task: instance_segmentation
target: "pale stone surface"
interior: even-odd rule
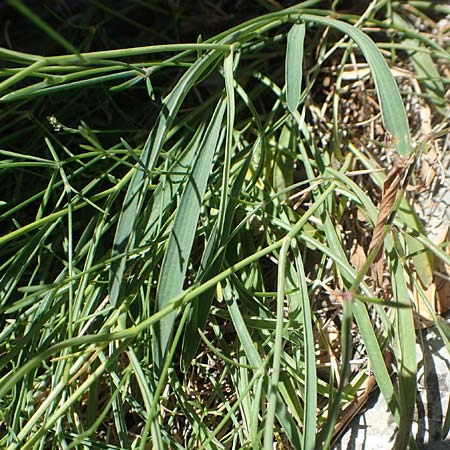
[[[415,420],[413,426],[413,433],[420,450],[450,450],[450,434],[442,440],[440,434],[449,406],[450,376],[450,356],[446,349],[438,332],[434,327],[423,331],[423,341],[424,353],[417,344],[418,364],[418,394],[416,403]],[[375,392],[370,398],[365,410],[351,422],[350,426],[332,450],[392,450],[395,441],[396,425],[381,394]],[[423,213],[421,217],[424,222],[427,234],[433,241],[442,229],[450,225],[450,135],[444,138],[443,148],[438,157],[439,163],[435,163],[436,176],[429,190],[419,200]],[[448,323],[450,323],[450,313],[446,313]]]
[[[450,360],[449,355],[436,329],[431,328],[424,331],[423,337],[424,357],[420,346],[417,346],[418,360],[418,384],[419,390],[416,403],[415,417],[413,427],[414,436],[420,449],[427,450],[450,450],[450,435],[443,441],[441,440],[440,431],[444,422],[449,402],[450,380]],[[370,399],[364,411],[352,421],[350,426],[332,450],[392,450],[395,440],[396,424],[388,410],[386,403],[379,393],[375,393]]]

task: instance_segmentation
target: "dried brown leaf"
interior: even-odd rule
[[[371,269],[372,275],[377,285],[381,287],[383,279],[383,269],[384,265],[383,254],[383,243],[387,226],[395,204],[398,192],[405,187],[409,167],[412,163],[412,159],[399,157],[394,166],[387,176],[383,188],[383,194],[381,199],[377,221],[368,250],[369,255],[374,248],[380,248],[372,264]]]
[[[363,248],[359,243],[356,243],[356,244],[350,257],[350,261],[355,269],[356,271],[360,271],[364,264],[367,258]]]
[[[383,257],[383,243],[385,235],[385,228],[388,223],[402,179],[403,172],[400,166],[395,166],[388,175],[384,183],[383,194],[380,205],[376,226],[374,230],[368,251],[369,255],[374,248],[379,247],[379,250],[372,264],[371,270],[373,278],[374,278],[378,286],[382,286],[383,276],[383,268],[384,264]]]

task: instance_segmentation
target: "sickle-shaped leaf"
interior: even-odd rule
[[[382,54],[370,37],[365,34],[357,28],[344,22],[337,20],[313,15],[301,14],[301,18],[304,20],[335,28],[346,34],[353,39],[361,50],[370,68],[376,88],[380,104],[384,126],[393,135],[393,148],[401,155],[406,156],[412,154],[414,150],[411,145],[411,140],[406,112],[396,83]]]

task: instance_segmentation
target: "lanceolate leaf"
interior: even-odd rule
[[[246,158],[237,178],[233,183],[228,200],[225,213],[223,235],[219,237],[218,230],[219,224],[217,221],[209,238],[201,263],[201,270],[198,278],[205,280],[209,279],[217,275],[221,270],[224,257],[226,242],[229,236],[239,197],[252,156],[254,152],[250,152]],[[183,371],[187,369],[198,348],[200,337],[197,330],[199,329],[203,330],[207,321],[213,299],[215,288],[211,289],[200,295],[198,299],[191,307],[191,313],[186,326],[186,330],[183,342],[182,363],[181,361]],[[220,254],[216,253],[220,250]]]
[[[398,153],[405,156],[410,155],[414,150],[411,145],[411,140],[406,112],[397,85],[383,56],[373,41],[365,34],[357,28],[344,22],[333,19],[306,14],[301,14],[300,16],[304,21],[309,21],[338,29],[352,38],[357,44],[363,53],[366,60],[370,67],[377,91],[381,109],[383,121],[387,131],[391,133],[393,137],[393,146]]]
[[[304,409],[304,421],[303,448],[306,450],[311,450],[315,447],[316,433],[317,383],[317,377],[315,361],[314,337],[312,325],[312,316],[311,307],[304,270],[304,265],[297,245],[297,241],[293,241],[293,250],[298,281],[298,286],[300,286],[300,291],[298,295],[301,299],[301,303],[302,321],[304,325],[304,333],[303,333],[305,353],[305,387],[306,399]]]
[[[207,54],[195,63],[191,67],[180,80],[163,103],[159,120],[148,136],[142,153],[141,160],[147,171],[137,170],[134,174],[125,198],[121,214],[119,218],[112,252],[113,260],[110,267],[110,275],[109,298],[111,304],[116,306],[121,292],[122,280],[125,270],[127,259],[127,254],[131,249],[134,238],[136,220],[141,210],[145,192],[149,183],[149,175],[160,153],[166,135],[169,130],[177,112],[189,90],[204,73],[207,69],[222,54],[213,52]]]
[[[234,77],[233,72],[234,56],[232,51],[224,58],[224,73],[227,115],[226,120],[226,137],[220,202],[218,216],[202,259],[200,272],[198,278],[210,278],[220,271],[223,259],[223,252],[217,257],[216,253],[219,247],[228,237],[235,206],[244,178],[242,168],[237,180],[230,192],[230,168],[233,149],[233,135],[235,112]],[[210,311],[213,297],[213,288],[200,297],[199,301],[195,303],[186,325],[182,366],[185,370],[188,366],[198,347],[200,337],[197,331],[198,328],[203,329]],[[236,193],[235,187],[239,187]],[[247,157],[247,165],[249,161]]]
[[[288,34],[287,39],[287,46],[285,67],[286,89],[287,103],[289,111],[292,112],[296,111],[300,102],[301,86],[302,82],[303,60],[305,29],[305,23],[300,24],[294,24]]]
[[[181,292],[185,278],[185,274],[194,239],[201,206],[212,164],[212,160],[216,150],[226,105],[222,99],[215,112],[210,125],[206,131],[204,138],[197,152],[197,158],[180,200],[168,242],[159,277],[156,299],[158,311],[167,306],[170,301]],[[154,362],[157,370],[161,368],[173,331],[176,313],[170,313],[155,325],[155,338],[153,342]]]
[[[413,313],[407,281],[405,277],[405,269],[402,264],[396,249],[401,247],[399,240],[388,239],[386,245],[391,273],[393,299],[400,305],[404,305],[405,307],[396,309],[396,326],[397,330],[396,343],[394,347],[396,351],[397,368],[398,374],[400,409],[401,414],[395,448],[399,450],[404,450],[407,448],[412,425],[415,407],[417,387],[417,371],[416,338]]]

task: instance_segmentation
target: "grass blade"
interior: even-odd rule
[[[286,237],[283,242],[280,252],[278,267],[277,292],[277,301],[276,324],[272,373],[269,384],[268,399],[267,397],[268,404],[264,429],[264,450],[272,450],[273,444],[274,421],[278,402],[278,385],[280,374],[282,349],[283,345],[283,320],[284,312],[286,268],[287,260],[287,254],[291,241],[290,237]]]
[[[123,204],[122,212],[119,217],[111,256],[118,258],[113,260],[110,270],[110,282],[109,293],[111,305],[116,305],[122,292],[122,286],[127,260],[127,254],[133,247],[136,230],[135,229],[136,220],[141,211],[145,193],[149,182],[148,174],[153,168],[162,148],[163,143],[167,133],[183,100],[191,88],[208,67],[213,64],[220,54],[207,54],[191,66],[164,101],[158,122],[152,130],[145,144],[141,157],[142,164],[148,172],[138,170],[134,173]]]
[[[303,263],[296,241],[293,241],[292,245],[296,269],[300,291],[303,324],[304,330],[303,339],[304,337],[304,343],[305,385],[305,401],[303,423],[303,450],[314,450],[316,438],[316,421],[317,399],[317,383],[316,362],[314,338],[312,323],[312,317],[310,299],[309,299]]]
[[[303,56],[305,32],[305,23],[294,24],[288,34],[287,39],[287,46],[285,66],[286,92],[287,102],[288,108],[291,113],[297,110],[300,100],[301,88],[303,72]]]
[[[171,300],[181,292],[185,278],[185,274],[194,238],[203,198],[212,164],[212,160],[217,148],[217,144],[219,140],[226,103],[222,100],[217,107],[209,127],[206,131],[203,141],[197,151],[197,158],[182,195],[168,242],[160,273],[156,298],[158,311],[164,309]],[[154,360],[157,370],[162,367],[164,359],[173,331],[176,313],[174,312],[162,319],[155,327],[155,338],[153,342]]]
[[[405,108],[395,81],[384,58],[377,47],[371,39],[357,28],[338,20],[305,14],[300,14],[300,18],[304,20],[309,21],[338,29],[352,38],[357,44],[363,53],[370,67],[376,87],[380,103],[383,120],[386,130],[390,132],[393,138],[393,146],[400,155],[405,156],[412,154],[414,150],[411,144],[411,140]]]
[[[397,353],[396,357],[398,364],[399,390],[400,410],[401,414],[400,418],[399,429],[396,437],[395,450],[405,450],[408,445],[411,434],[411,427],[414,416],[417,387],[417,370],[416,339],[413,312],[411,305],[410,295],[405,277],[405,270],[402,263],[403,256],[394,255],[401,247],[400,243],[396,238],[396,244],[394,249],[392,240],[387,248],[392,276],[393,297],[399,305],[406,305],[402,308],[396,308],[397,344]]]

